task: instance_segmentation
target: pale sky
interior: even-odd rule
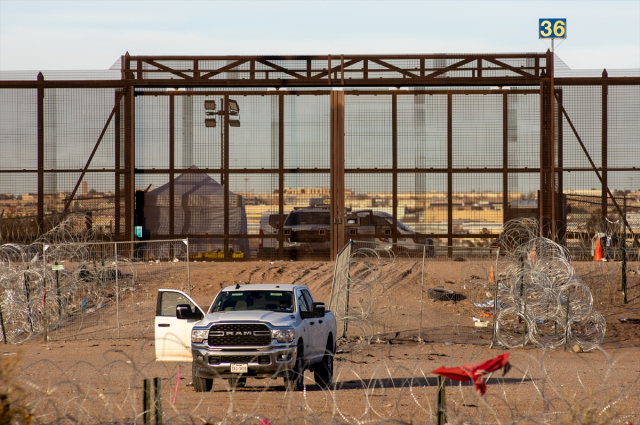
[[[19,1],[0,0],[0,70],[61,70],[106,69],[127,51],[134,55],[351,54],[379,53],[392,54],[413,53],[544,52],[550,44],[538,39],[538,18],[567,18],[567,40],[557,45],[556,52],[571,69],[611,69],[640,68],[640,0],[617,1],[293,1]]]

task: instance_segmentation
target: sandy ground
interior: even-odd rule
[[[192,389],[190,364],[155,362],[154,341],[151,337],[157,287],[186,288],[184,270],[146,283],[121,300],[119,315],[122,339],[99,339],[113,335],[114,307],[103,308],[97,321],[72,322],[51,333],[52,341],[45,343],[39,337],[18,345],[0,345],[1,359],[20,359],[13,379],[27,391],[22,400],[28,400],[38,422],[59,422],[61,417],[84,423],[113,422],[142,423],[142,379],[161,377],[163,382],[162,400],[166,422],[215,423],[227,418],[232,423],[258,423],[265,416],[273,423],[352,423],[366,421],[375,423],[390,420],[425,423],[434,420],[436,376],[429,372],[440,366],[450,366],[486,360],[504,351],[489,348],[491,330],[475,328],[471,316],[489,320],[473,303],[487,300],[488,287],[466,281],[470,263],[433,262],[425,273],[425,290],[437,286],[453,289],[462,296],[457,301],[435,302],[424,296],[422,323],[420,317],[421,265],[398,263],[389,268],[375,284],[361,286],[360,294],[354,297],[353,309],[375,312],[369,324],[355,323],[349,328],[351,336],[367,331],[377,344],[342,343],[336,356],[335,390],[323,392],[313,384],[313,373],[307,372],[307,391],[299,393],[284,392],[282,379],[274,381],[249,379],[245,388],[231,389],[226,381],[216,380],[212,393],[195,393]],[[549,352],[533,348],[510,350],[514,369],[505,377],[491,376],[488,395],[480,398],[469,384],[447,383],[447,409],[452,423],[556,422],[569,417],[571,411],[600,413],[600,423],[639,422],[640,408],[635,401],[640,397],[640,324],[617,320],[621,317],[639,319],[636,275],[630,275],[631,303],[622,304],[617,281],[606,282],[594,291],[594,306],[606,299],[600,310],[607,318],[607,333],[601,350],[578,354],[561,350]],[[298,283],[308,285],[317,301],[329,302],[334,263],[322,262],[191,263],[191,293],[196,302],[206,308],[221,287],[239,283]],[[81,327],[83,340],[70,340]],[[420,332],[426,343],[411,341]],[[182,378],[176,387],[178,369]]]

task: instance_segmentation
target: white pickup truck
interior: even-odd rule
[[[155,338],[156,360],[161,361],[192,361],[193,388],[198,392],[210,391],[215,378],[228,379],[231,386],[244,386],[247,377],[262,379],[283,377],[287,390],[299,391],[303,389],[304,370],[309,369],[314,372],[315,383],[324,388],[330,386],[333,375],[333,357],[335,353],[336,321],[331,311],[325,311],[325,304],[314,301],[307,286],[276,284],[252,284],[225,287],[217,295],[206,313],[186,294],[178,290],[159,289],[155,321]]]

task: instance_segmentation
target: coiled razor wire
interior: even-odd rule
[[[606,324],[602,315],[593,308],[593,298],[590,290],[573,269],[568,249],[547,238],[539,237],[540,231],[538,220],[533,219],[516,219],[505,223],[503,232],[496,242],[505,251],[501,266],[500,299],[501,310],[496,319],[496,337],[501,344],[508,348],[523,346],[529,342],[552,349],[569,344],[576,344],[584,351],[593,350],[602,343],[606,330]]]
[[[330,307],[338,319],[338,335],[350,338],[357,337],[363,342],[373,341],[390,333],[396,334],[398,325],[391,325],[392,318],[396,316],[401,300],[396,299],[397,286],[410,284],[411,279],[406,279],[407,275],[416,276],[421,275],[424,252],[422,247],[410,250],[394,244],[373,242],[358,242],[351,245],[350,251],[342,253],[349,258],[338,258],[336,272],[339,283],[333,286],[331,297],[333,303]]]
[[[88,243],[111,240],[111,235],[101,228],[87,227],[85,214],[71,214],[26,246],[16,243],[0,245],[0,311],[2,322],[1,337],[9,343],[21,343],[42,332],[47,324],[51,328],[56,328],[63,322],[81,313],[90,313],[106,305],[114,296],[116,271],[123,287],[131,286],[136,277],[136,270],[129,259],[118,256],[96,258],[95,250]],[[47,255],[47,266],[59,259],[65,259],[65,269],[55,271],[43,264],[43,255]],[[46,293],[45,282],[50,292]]]

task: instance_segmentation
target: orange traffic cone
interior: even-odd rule
[[[495,277],[494,270],[494,266],[491,266],[491,269],[488,281],[490,283],[495,283]]]
[[[601,261],[603,257],[602,252],[600,240],[600,237],[597,237],[596,245],[595,250],[594,261]]]

